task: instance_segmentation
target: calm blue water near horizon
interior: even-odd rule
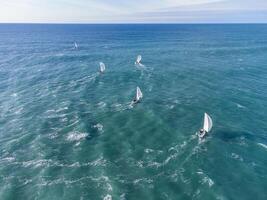
[[[239,24],[223,25],[60,25],[0,24],[0,199],[88,199],[92,200],[105,199],[121,200],[144,199],[216,199],[220,200],[241,199],[267,199],[267,77],[267,25],[262,24],[254,25]],[[209,113],[213,119],[214,126],[210,135],[200,144],[194,133],[201,127],[204,112]],[[144,97],[141,103],[132,108],[128,106],[134,95],[137,85],[142,89]],[[134,64],[137,54],[142,54],[144,67],[136,67]],[[106,63],[106,72],[100,76],[98,72],[99,62]],[[75,41],[79,46],[77,50],[73,48]]]

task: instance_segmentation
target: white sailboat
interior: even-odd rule
[[[141,65],[142,56],[140,55],[138,55],[135,63],[137,65]]]
[[[136,89],[136,95],[134,99],[131,104],[135,104],[139,102],[140,102],[140,101],[143,97],[143,95],[140,88],[138,86]]]
[[[99,63],[100,67],[100,71],[102,74],[105,70],[105,64],[102,62]]]
[[[136,100],[138,101],[142,100],[140,99],[143,98],[143,95],[140,88],[138,87],[137,86],[136,93]]]
[[[199,137],[202,138],[212,129],[213,123],[211,117],[206,113],[204,113],[204,117],[203,128],[201,129],[200,130],[198,134]]]
[[[78,45],[75,41],[74,45],[74,49],[78,49]]]

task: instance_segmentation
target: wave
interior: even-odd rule
[[[240,104],[236,103],[237,107],[240,108],[246,108],[246,107]]]
[[[98,132],[102,133],[103,131],[103,125],[99,123],[95,124],[97,125],[93,125],[93,128],[97,129]]]
[[[102,199],[105,200],[112,200],[112,196],[108,194]]]
[[[204,173],[204,172],[200,170],[200,171],[197,172],[197,174],[199,174],[202,178],[201,183],[204,184],[208,184],[209,187],[212,187],[214,185],[214,181],[208,176],[205,174]]]
[[[0,162],[10,162],[15,161],[15,158],[13,157],[6,157],[2,159],[1,158]]]
[[[102,102],[97,103],[98,108],[102,108],[106,107],[106,103],[101,101]]]
[[[239,155],[235,153],[233,153],[231,154],[231,158],[232,158],[236,160],[240,160],[239,161],[243,162],[243,158]]]
[[[113,110],[113,111],[118,112],[119,112],[129,109],[133,108],[134,107],[130,104],[132,103],[122,104],[116,103],[112,105],[111,106]]]
[[[67,137],[67,140],[72,142],[75,141],[79,141],[85,139],[87,136],[88,138],[88,133],[81,133],[77,131],[73,132],[70,132]]]
[[[135,179],[133,182],[134,185],[138,185],[139,183],[143,184],[141,183],[146,183],[150,184],[153,183],[153,180],[148,178],[141,178],[139,179]]]
[[[257,143],[258,145],[266,149],[267,149],[267,145],[261,143]]]
[[[12,162],[12,164],[18,165],[22,165],[22,167],[29,168],[29,167],[36,168],[43,168],[56,167],[71,168],[90,167],[105,167],[107,163],[107,160],[105,159],[101,156],[101,157],[93,161],[85,163],[76,162],[69,164],[61,163],[55,160],[49,159],[39,159],[26,161],[20,162],[14,162],[15,160],[16,159],[12,157],[3,159],[0,161],[5,161]]]

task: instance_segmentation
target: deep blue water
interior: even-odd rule
[[[32,25],[0,24],[0,200],[23,199],[47,199],[114,200],[168,199],[238,200],[267,200],[267,25],[123,25]],[[202,125],[203,112],[209,113],[213,120],[214,126],[208,137],[200,143],[195,133]],[[143,92],[144,97],[141,103],[133,107],[129,106],[138,85]],[[138,67],[133,64],[138,54],[142,54],[144,67]],[[99,62],[105,62],[106,73],[98,74]],[[74,41],[79,45],[78,49],[73,48]]]

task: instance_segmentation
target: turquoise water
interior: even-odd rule
[[[6,200],[17,199],[61,199],[100,200],[181,199],[229,200],[236,199],[267,199],[267,75],[267,25],[15,25],[1,24],[0,29],[0,199]],[[204,112],[209,113],[213,120],[214,126],[209,136],[200,144],[194,133],[201,127]],[[144,97],[141,103],[131,108],[129,104],[133,98],[138,85],[143,92]],[[134,64],[137,54],[142,54],[144,67],[136,67]],[[98,72],[99,62],[105,62],[106,72],[100,76]],[[74,41],[79,45],[78,49],[73,49]]]

